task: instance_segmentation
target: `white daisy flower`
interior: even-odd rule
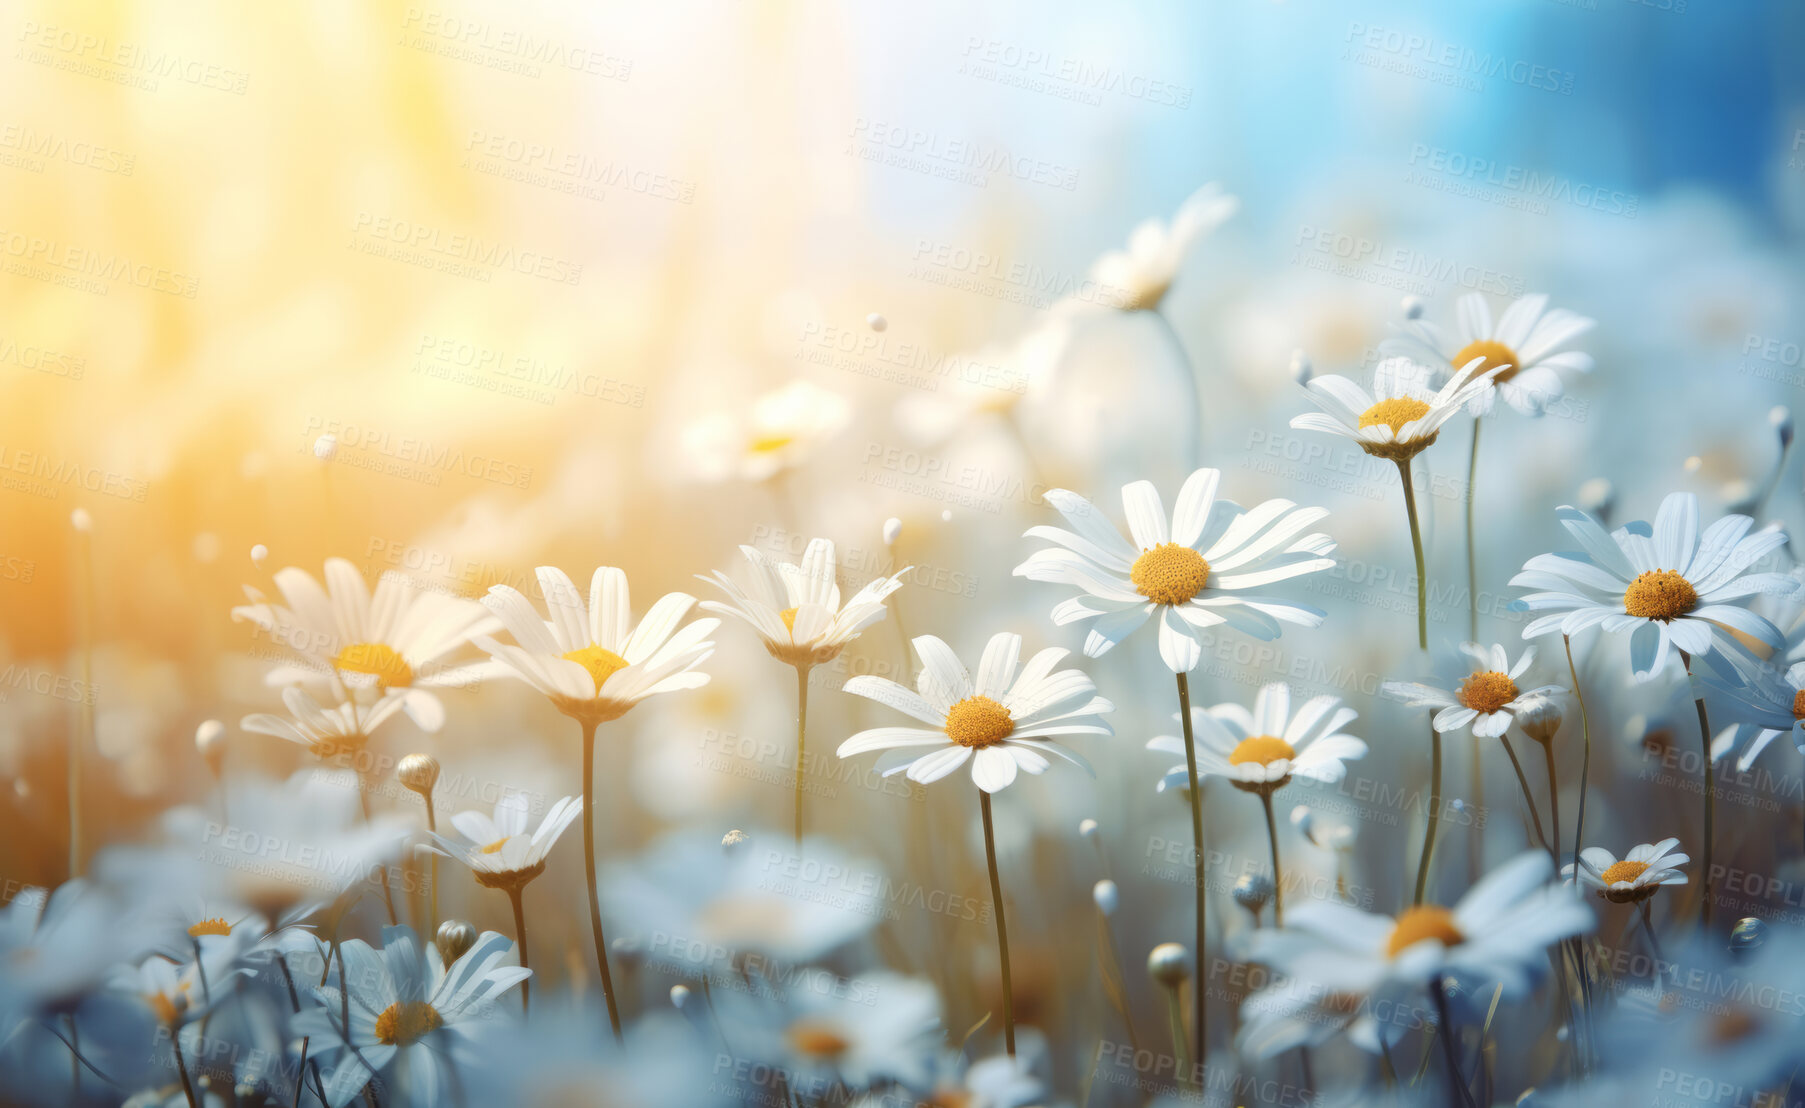
[[[441,660],[463,645],[500,627],[493,615],[473,601],[419,588],[398,572],[383,573],[372,596],[361,573],[345,558],[326,560],[324,589],[306,571],[289,566],[273,576],[284,602],[275,604],[247,585],[245,592],[252,603],[232,609],[232,618],[250,622],[297,654],[300,665],[276,667],[266,678],[272,686],[300,683],[318,686],[337,680],[352,689],[400,695],[409,714],[424,730],[435,731],[444,723],[444,709],[430,688],[464,686],[479,675],[484,665],[449,667]]]
[[[1192,709],[1198,774],[1221,776],[1242,791],[1270,794],[1296,776],[1324,782],[1339,782],[1346,774],[1345,761],[1364,757],[1368,748],[1363,741],[1340,730],[1358,715],[1354,709],[1341,706],[1341,698],[1325,695],[1309,699],[1292,715],[1288,686],[1275,682],[1260,688],[1252,712],[1233,702]],[[1183,739],[1165,734],[1148,741],[1147,748],[1182,759],[1159,781],[1159,790],[1188,786],[1189,776]]]
[[[1561,886],[1549,883],[1553,865],[1545,851],[1532,851],[1518,856],[1481,879],[1452,909],[1426,904],[1409,907],[1396,918],[1371,914],[1336,901],[1309,901],[1293,909],[1283,930],[1259,930],[1250,939],[1250,958],[1286,975],[1312,981],[1330,992],[1370,993],[1390,981],[1420,986],[1446,973],[1472,974],[1516,996],[1528,986],[1532,975],[1547,965],[1546,946],[1592,928],[1593,912]]]
[[[349,996],[332,987],[314,990],[318,1005],[294,1017],[292,1033],[310,1036],[311,1047],[322,1059],[337,1054],[337,1060],[323,1082],[332,1108],[341,1108],[374,1077],[413,1104],[431,1105],[449,1102],[455,1078],[445,1067],[477,1067],[484,1059],[473,1049],[486,1024],[512,1009],[495,1001],[530,975],[528,970],[506,963],[514,945],[497,932],[484,932],[464,955],[447,968],[432,942],[423,951],[411,928],[385,927],[379,952],[360,940],[349,940],[340,945],[342,971],[334,974]],[[405,1064],[408,1079],[404,1087],[389,1079],[390,1069]],[[348,1004],[349,1034],[342,1020]]]
[[[1580,882],[1613,903],[1637,903],[1652,897],[1662,885],[1685,885],[1689,879],[1679,868],[1691,861],[1685,853],[1671,853],[1680,840],[1671,837],[1654,844],[1643,844],[1633,847],[1621,861],[1605,848],[1593,846],[1580,851],[1578,867],[1570,862],[1562,867],[1562,877],[1570,883],[1577,876]]]
[[[1701,681],[1721,698],[1734,725],[1721,731],[1712,744],[1711,757],[1717,761],[1736,753],[1735,770],[1746,773],[1758,757],[1781,734],[1790,734],[1795,746],[1805,753],[1805,661],[1795,662],[1784,670],[1753,656],[1739,644],[1720,643],[1718,652],[1708,657],[1728,659],[1730,668],[1718,667],[1722,677],[1701,673]]]
[[[1335,375],[1314,376],[1304,384],[1310,398],[1323,411],[1294,416],[1289,424],[1294,429],[1318,431],[1349,439],[1371,456],[1404,463],[1434,443],[1446,422],[1491,389],[1491,378],[1499,370],[1486,368],[1483,358],[1473,358],[1438,389],[1431,386],[1431,370],[1406,358],[1388,358],[1377,365],[1371,394],[1348,378]]]
[[[835,545],[828,539],[811,540],[799,564],[778,561],[752,546],[739,547],[752,569],[750,588],[743,590],[722,572],[698,578],[722,588],[730,602],[704,601],[699,606],[707,611],[733,616],[751,625],[771,655],[793,666],[808,667],[833,660],[865,628],[886,617],[885,599],[902,585],[907,570],[869,582],[842,607],[836,576]]]
[[[1099,716],[1115,709],[1109,701],[1096,695],[1090,677],[1075,669],[1054,670],[1069,652],[1058,648],[1044,649],[1020,666],[1021,636],[1001,632],[991,638],[984,649],[975,681],[945,642],[933,636],[919,636],[912,643],[923,664],[917,692],[883,678],[864,674],[847,681],[844,690],[876,701],[915,718],[930,727],[883,727],[859,732],[841,744],[837,753],[842,758],[874,750],[904,751],[897,761],[884,767],[884,776],[905,771],[909,779],[926,785],[972,761],[972,779],[984,791],[991,794],[1013,783],[1019,770],[1038,775],[1049,767],[1048,754],[1060,757],[1090,772],[1086,760],[1051,740],[1060,734],[1113,735],[1113,731]]]
[[[565,795],[553,804],[535,830],[528,834],[528,800],[524,793],[509,792],[495,804],[492,817],[474,809],[453,814],[451,822],[468,843],[461,843],[436,833],[430,835],[437,852],[460,861],[470,869],[477,883],[487,888],[519,888],[543,872],[550,851],[569,824],[582,813],[582,799]]]
[[[1123,487],[1122,498],[1132,544],[1087,499],[1064,489],[1050,490],[1044,497],[1073,528],[1031,527],[1024,537],[1046,539],[1058,546],[1038,551],[1014,569],[1015,576],[1078,587],[1082,594],[1058,604],[1051,614],[1057,626],[1093,618],[1083,650],[1088,657],[1100,656],[1158,612],[1160,656],[1174,673],[1189,673],[1203,655],[1196,631],[1224,623],[1263,640],[1278,638],[1281,621],[1312,627],[1322,623],[1323,611],[1258,592],[1277,582],[1332,567],[1335,544],[1325,533],[1298,534],[1327,515],[1326,508],[1300,508],[1286,499],[1269,500],[1250,510],[1216,496],[1220,471],[1200,468],[1185,481],[1169,523],[1159,494],[1150,482],[1138,481]]]
[[[315,757],[362,770],[368,768],[355,765],[375,731],[407,703],[407,696],[389,695],[361,708],[355,701],[340,703],[330,708],[323,706],[301,687],[291,686],[283,690],[283,699],[290,712],[289,718],[260,712],[242,718],[240,725],[243,730],[279,738],[306,747]]]
[[[160,1025],[173,1029],[206,1015],[214,1005],[232,994],[231,979],[249,971],[237,964],[240,951],[236,943],[204,947],[199,957],[189,961],[173,961],[160,956],[147,957],[140,965],[117,967],[108,982],[112,991],[133,996],[143,1002]]]
[[[918,441],[935,444],[945,441],[957,430],[986,415],[1014,421],[1023,401],[1044,391],[1069,348],[1071,340],[1071,322],[1067,314],[1055,312],[1010,345],[987,348],[970,357],[952,359],[939,387],[931,391],[916,390],[897,404],[895,412],[899,425]]]
[[[709,482],[736,479],[753,482],[763,481],[806,461],[820,444],[838,433],[851,421],[851,404],[842,396],[801,378],[781,388],[757,397],[744,410],[720,411],[699,417],[680,433],[682,455],[695,477]]]
[[[781,1005],[745,993],[722,990],[715,993],[715,1005],[727,1035],[739,1050],[782,1067],[787,1083],[811,1101],[838,1089],[863,1089],[891,1080],[916,1088],[927,1085],[942,1034],[940,997],[931,983],[891,972],[881,972],[846,980],[841,988],[792,990]]]
[[[716,618],[701,619],[677,628],[695,602],[690,595],[672,592],[655,603],[636,628],[632,627],[628,580],[619,568],[602,567],[595,570],[587,605],[570,579],[556,567],[538,567],[537,575],[550,618],[543,618],[520,592],[506,585],[494,585],[482,602],[495,612],[516,642],[511,646],[486,637],[477,640],[507,671],[547,695],[561,712],[581,721],[600,722],[618,718],[647,696],[704,686],[709,676],[694,669],[714,650],[706,636],[720,624]]]
[[[1523,691],[1516,682],[1529,670],[1537,654],[1533,646],[1526,649],[1513,666],[1503,645],[1494,643],[1489,649],[1469,641],[1458,648],[1471,665],[1453,688],[1417,682],[1387,681],[1382,687],[1383,694],[1410,707],[1439,709],[1431,722],[1437,733],[1455,732],[1470,725],[1476,738],[1489,738],[1504,735],[1518,713],[1536,706],[1547,696],[1567,691],[1558,685],[1545,685]]]
[[[6,969],[0,976],[0,1023],[10,1031],[24,1018],[72,1010],[119,960],[138,957],[147,945],[141,938],[122,929],[118,922],[129,907],[111,890],[80,878],[69,880],[52,891],[36,886],[21,887],[0,910],[0,962]]]
[[[1117,299],[1114,305],[1126,311],[1157,310],[1194,242],[1229,219],[1238,208],[1238,198],[1224,192],[1217,183],[1208,183],[1191,195],[1181,206],[1169,226],[1155,217],[1145,220],[1131,231],[1126,249],[1106,251],[1091,267],[1090,278]]]
[[[1536,590],[1519,601],[1528,610],[1554,612],[1531,621],[1522,632],[1526,639],[1555,632],[1570,636],[1595,624],[1612,633],[1631,630],[1631,663],[1637,680],[1649,680],[1662,670],[1673,647],[1695,657],[1707,654],[1728,633],[1738,633],[1777,649],[1783,640],[1773,623],[1733,602],[1763,593],[1793,592],[1799,581],[1779,573],[1745,573],[1749,566],[1786,542],[1786,534],[1774,527],[1748,534],[1753,521],[1747,516],[1726,515],[1699,535],[1697,496],[1676,492],[1664,498],[1653,527],[1638,520],[1608,534],[1596,520],[1572,507],[1562,506],[1556,514],[1583,551],[1542,554],[1531,558],[1510,585]]]
[[[1483,370],[1498,370],[1493,380],[1496,390],[1514,409],[1528,416],[1540,416],[1549,403],[1561,396],[1563,388],[1559,370],[1590,372],[1594,363],[1590,355],[1560,348],[1594,328],[1596,321],[1563,309],[1548,310],[1546,294],[1531,294],[1512,302],[1494,322],[1484,295],[1469,292],[1457,304],[1458,326],[1454,337],[1422,318],[1407,320],[1400,326],[1404,333],[1381,344],[1382,353],[1404,355],[1426,361],[1448,374],[1479,359]],[[1489,412],[1494,404],[1491,389],[1473,395],[1468,405],[1475,417]]]

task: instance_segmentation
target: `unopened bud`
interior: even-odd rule
[[[888,546],[894,545],[900,536],[902,528],[902,522],[899,518],[891,517],[885,521],[882,531],[883,542]]]
[[[726,833],[721,840],[721,845],[724,852],[730,855],[737,853],[737,848],[741,847],[750,842],[750,836],[741,829],[733,829]]]
[[[441,764],[429,754],[413,753],[402,758],[397,767],[397,777],[405,787],[425,797],[430,796],[441,774]]]
[[[1404,317],[1408,320],[1416,320],[1421,318],[1425,311],[1425,303],[1420,297],[1413,295],[1402,298],[1401,307]]]
[[[331,461],[336,455],[338,448],[338,441],[335,435],[328,433],[318,436],[313,445],[313,452],[316,458],[322,461]]]
[[[1106,916],[1113,916],[1119,905],[1119,890],[1115,883],[1109,880],[1100,880],[1093,886],[1093,898],[1099,910]]]
[[[1558,700],[1549,695],[1539,695],[1527,699],[1519,708],[1516,714],[1516,721],[1523,732],[1536,741],[1546,744],[1552,741],[1561,727],[1564,717],[1563,710]]]
[[[435,942],[444,963],[448,967],[459,959],[473,947],[478,936],[475,928],[470,922],[453,919],[448,919],[441,923],[436,932]]]
[[[70,519],[72,527],[78,532],[86,534],[92,532],[93,524],[91,515],[86,508],[76,508],[71,512]]]
[[[198,751],[216,776],[221,772],[225,751],[226,729],[221,721],[209,719],[201,723],[197,728],[195,735],[195,744]]]
[[[1300,349],[1293,352],[1290,362],[1289,372],[1294,381],[1300,385],[1306,384],[1313,375],[1313,364],[1305,352]]]
[[[1086,839],[1092,839],[1096,837],[1099,829],[1097,821],[1092,818],[1086,818],[1079,823],[1078,830],[1080,836]]]
[[[253,545],[250,551],[250,558],[255,566],[261,567],[269,555],[269,548],[265,545],[260,543]]]
[[[1155,946],[1149,953],[1147,965],[1149,975],[1157,982],[1165,986],[1174,988],[1187,979],[1190,973],[1191,959],[1189,951],[1181,943],[1167,942]]]
[[[872,331],[880,333],[885,331],[888,325],[887,320],[882,314],[876,313],[872,313],[867,316],[867,323]]]
[[[1251,913],[1258,915],[1271,899],[1274,891],[1274,886],[1271,879],[1262,874],[1243,874],[1236,881],[1233,887],[1232,894],[1237,903]]]
[[[673,1007],[679,1010],[684,1009],[690,998],[691,992],[687,986],[679,984],[671,987],[670,992],[670,999]]]

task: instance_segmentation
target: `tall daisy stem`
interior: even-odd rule
[[[1560,864],[1559,855],[1560,829],[1557,775],[1551,740],[1540,743],[1543,748],[1550,798],[1551,817],[1550,822],[1550,839],[1557,871]]]
[[[1440,735],[1431,724],[1430,730],[1431,746],[1431,789],[1429,809],[1427,813],[1425,835],[1415,882],[1413,905],[1423,904],[1437,833],[1441,806],[1442,748]]]
[[[1715,793],[1714,770],[1711,753],[1711,734],[1704,697],[1693,690],[1700,730],[1704,797],[1703,832],[1703,856],[1700,921],[1702,927],[1708,929],[1712,919],[1713,844],[1714,840]],[[1691,656],[1682,650],[1680,655],[1691,684]]]
[[[607,948],[599,905],[598,874],[595,853],[593,786],[597,720],[585,719],[579,721],[582,730],[583,746],[582,780],[585,863],[591,924],[602,987],[612,1030],[617,1042],[622,1040],[621,1023],[607,956]]]
[[[1161,989],[1166,998],[1167,1011],[1177,1071],[1181,1076],[1181,1084],[1190,1084],[1194,1073],[1186,1041],[1183,1011],[1179,984],[1162,984]]]
[[[1570,637],[1563,633],[1563,642],[1582,723],[1583,750],[1578,811],[1574,843],[1574,857],[1577,863],[1583,843],[1583,831],[1586,806],[1591,746],[1588,717],[1582,689],[1573,660]],[[1574,881],[1575,893],[1579,896],[1580,882]]]
[[[1007,1054],[1013,1059],[1016,1053],[1013,995],[1005,912],[995,848],[991,800],[990,794],[980,789],[979,794],[991,891],[996,920],[1001,970],[1002,999]]]
[[[1469,639],[1477,641],[1478,610],[1477,561],[1475,518],[1475,491],[1482,420],[1476,417],[1473,423],[1468,473],[1465,491],[1465,515],[1467,570],[1469,599]]]
[[[1549,853],[1552,860],[1558,861],[1555,856],[1555,849],[1551,846],[1540,819],[1538,810],[1521,764],[1507,736],[1500,736],[1500,741],[1509,757],[1517,777],[1534,826],[1536,838]]]
[[[1396,462],[1399,470],[1410,531],[1416,568],[1419,644],[1419,649],[1427,650],[1427,594],[1428,590],[1425,558],[1413,483],[1408,459],[1401,459]]]
[[[1283,897],[1283,880],[1271,789],[1262,789],[1261,795],[1267,826],[1273,874],[1274,889],[1273,893],[1274,923],[1275,927],[1283,927],[1282,901]]]
[[[427,934],[436,934],[439,916],[438,892],[439,854],[435,852],[430,855],[428,862],[429,868],[429,909]],[[430,789],[423,796],[429,832],[436,833],[436,820],[434,804]]]
[[[1446,997],[1444,979],[1438,974],[1431,979],[1430,989],[1437,1013],[1440,1027],[1440,1035],[1450,1091],[1458,1093],[1458,1102],[1468,1108],[1474,1108],[1473,1098],[1460,1071],[1455,1038]],[[1457,1102],[1451,1098],[1450,1103]]]
[[[795,842],[800,846],[803,835],[805,740],[810,666],[797,665],[796,669],[797,677],[797,726],[794,810]]]
[[[1202,987],[1206,962],[1205,946],[1206,932],[1206,883],[1201,796],[1189,695],[1187,673],[1175,674],[1177,686],[1189,781],[1189,798],[1193,838],[1195,905],[1195,937],[1194,954],[1198,968],[1197,987],[1193,989],[1195,1058],[1201,1063],[1207,1056],[1207,1038],[1206,989]]]
[[[515,922],[515,940],[519,955],[520,967],[524,970],[529,969],[527,933],[523,907],[523,887],[515,886],[508,889]],[[522,980],[521,985],[522,1006],[523,1016],[529,1011],[530,995],[530,977]]]
[[[194,1089],[187,1071],[184,1057],[180,1042],[180,1024],[171,1026],[171,1039],[174,1061],[178,1072],[185,1097],[190,1108],[199,1108]]]

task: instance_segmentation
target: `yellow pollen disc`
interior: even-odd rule
[[[831,1058],[839,1056],[851,1046],[850,1042],[830,1027],[804,1021],[791,1026],[788,1031],[788,1037],[793,1048],[803,1055],[821,1058]]]
[[[1465,937],[1455,925],[1451,911],[1438,906],[1420,905],[1408,909],[1398,916],[1387,946],[1387,955],[1394,957],[1416,943],[1431,939],[1441,942],[1444,947],[1455,946],[1465,941]]]
[[[1201,554],[1190,548],[1174,543],[1164,543],[1142,552],[1131,567],[1131,580],[1137,592],[1156,603],[1177,606],[1189,601],[1204,589],[1209,579],[1210,567]]]
[[[1492,340],[1480,340],[1467,345],[1450,360],[1456,370],[1463,368],[1475,358],[1484,358],[1483,362],[1474,374],[1478,375],[1500,366],[1508,366],[1491,379],[1496,383],[1503,383],[1516,375],[1521,370],[1521,364],[1516,353],[1509,347]]]
[[[973,748],[984,748],[1000,743],[1014,731],[1014,723],[1007,709],[995,701],[985,696],[973,696],[955,703],[948,711],[944,730],[952,741],[962,746]]]
[[[376,676],[382,688],[403,688],[412,686],[414,673],[401,655],[388,645],[380,643],[354,643],[340,651],[333,664],[337,670]]]
[[[783,610],[780,614],[780,616],[786,627],[793,635],[794,631],[795,622],[799,609],[794,607]]]
[[[1795,720],[1805,720],[1805,689],[1796,693],[1793,701],[1792,710]]]
[[[479,853],[486,854],[490,854],[499,853],[510,839],[505,838],[495,841],[480,848]]]
[[[1607,886],[1622,882],[1632,882],[1648,869],[1647,863],[1635,861],[1623,860],[1615,863],[1603,871],[1601,878]]]
[[[1266,765],[1281,759],[1295,759],[1296,750],[1282,738],[1262,735],[1250,737],[1239,742],[1227,758],[1232,766],[1251,762]]]
[[[386,1045],[407,1046],[442,1026],[442,1018],[435,1008],[425,1002],[410,1001],[393,1003],[377,1017],[374,1031],[378,1041]]]
[[[181,1013],[169,997],[161,993],[154,993],[146,996],[146,1001],[159,1021],[165,1024],[173,1025],[179,1022]]]
[[[196,938],[204,935],[219,936],[229,936],[232,930],[231,926],[222,918],[216,917],[202,920],[187,928],[187,932],[191,937]]]
[[[1430,407],[1426,402],[1408,397],[1394,397],[1375,404],[1359,417],[1358,427],[1363,428],[1381,424],[1389,426],[1395,434],[1401,433],[1405,425],[1428,414]]]
[[[1628,587],[1624,595],[1625,610],[1630,616],[1666,622],[1692,611],[1699,601],[1695,589],[1680,573],[1670,570],[1655,570],[1641,573]]]
[[[563,659],[575,662],[584,667],[591,675],[598,693],[608,677],[629,664],[625,659],[610,651],[593,644],[578,650],[563,654]]]
[[[794,440],[794,436],[782,434],[770,434],[754,438],[748,445],[749,451],[756,454],[764,454],[776,452],[791,444]]]
[[[1496,712],[1518,696],[1518,689],[1507,674],[1496,671],[1482,671],[1473,673],[1463,681],[1457,692],[1457,698],[1463,706],[1484,713]]]

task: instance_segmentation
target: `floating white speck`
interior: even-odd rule
[[[75,530],[82,533],[91,533],[93,526],[91,514],[84,508],[78,508],[71,511],[70,522]]]
[[[888,324],[887,320],[882,314],[876,313],[872,313],[867,316],[866,322],[872,331],[881,333],[887,329]]]
[[[250,551],[250,557],[254,565],[261,567],[267,559],[269,555],[269,551],[266,545],[260,543],[253,545]]]

